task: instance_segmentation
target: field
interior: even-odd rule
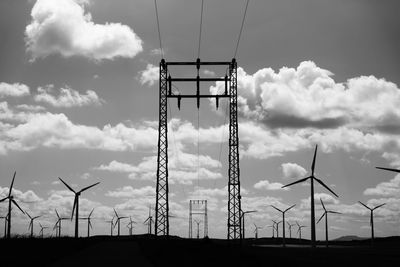
[[[0,239],[1,262],[0,266],[144,266],[307,266],[400,266],[400,237],[378,238],[372,248],[369,240],[332,242],[327,249],[323,242],[318,243],[317,249],[311,249],[307,240],[288,239],[286,248],[281,247],[281,240],[268,238],[248,239],[241,244],[215,239],[185,239],[176,237],[164,238],[158,238],[146,235],[117,237],[99,236],[76,239],[67,237],[59,238],[15,238],[10,240]]]

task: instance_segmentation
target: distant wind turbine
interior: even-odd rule
[[[117,219],[114,225],[114,228],[117,224],[118,226],[118,236],[120,236],[120,220],[123,219],[127,218],[129,217],[123,216],[119,217],[119,216],[114,208],[114,212]]]
[[[324,210],[324,212],[320,218],[317,222],[317,224],[321,221],[324,216],[325,218],[325,229],[326,243],[327,248],[329,244],[327,243],[329,242],[328,237],[328,213],[335,214],[341,214],[340,212],[332,211],[326,209],[324,204],[321,198],[320,200],[321,204]]]
[[[74,211],[76,211],[75,218],[75,238],[78,238],[79,230],[79,222],[78,224],[79,218],[79,197],[82,192],[87,190],[90,188],[95,186],[101,182],[98,182],[89,186],[86,187],[77,192],[74,190],[65,182],[59,177],[60,181],[71,191],[75,194],[73,207],[72,211],[71,220],[72,220],[74,215]]]
[[[360,204],[362,205],[366,208],[370,210],[370,218],[371,234],[371,242],[373,246],[374,240],[374,227],[373,214],[374,210],[375,210],[381,207],[387,203],[385,203],[381,204],[373,208],[368,207],[368,206],[363,203],[359,201]]]
[[[315,248],[316,246],[316,240],[315,221],[315,214],[314,193],[314,180],[315,180],[321,185],[324,187],[334,195],[337,197],[339,196],[331,190],[323,181],[319,179],[314,176],[315,166],[317,151],[318,146],[316,145],[313,159],[311,169],[311,175],[307,177],[286,185],[281,188],[283,188],[299,183],[304,182],[310,179],[311,191],[311,239],[312,247]]]
[[[270,237],[275,238],[275,230],[276,232],[275,226],[275,222],[273,222],[273,225],[270,225],[266,227],[273,229],[272,230],[272,236]]]
[[[254,223],[253,222],[255,229],[254,228],[255,239],[258,239],[258,230],[263,228],[261,227],[259,227]]]
[[[258,212],[255,210],[251,210],[247,211],[241,211],[240,216],[242,224],[242,238],[245,239],[245,215],[251,213]]]
[[[31,233],[30,234],[31,239],[33,236],[33,226],[34,220],[42,216],[38,215],[40,216],[31,217],[29,213],[27,211],[26,213],[30,219],[30,223],[28,227],[28,231],[30,228]]]
[[[270,206],[273,208],[282,213],[282,226],[283,230],[282,235],[283,233],[283,238],[282,240],[284,248],[286,246],[285,235],[285,213],[291,209],[295,206],[297,205],[295,204],[291,206],[284,210],[282,210],[272,205]]]
[[[298,231],[297,232],[299,236],[300,241],[302,238],[301,232],[302,228],[305,228],[307,226],[301,225],[296,221],[296,223],[298,227]]]
[[[57,211],[56,208],[55,210],[57,217],[58,220],[57,221],[53,228],[54,229],[58,229],[58,237],[61,237],[62,224],[62,220],[67,220],[70,218],[64,217],[60,217],[60,216]],[[57,230],[56,232],[56,237],[57,235]]]
[[[7,237],[8,239],[11,238],[11,216],[12,204],[16,205],[24,215],[25,213],[17,203],[14,199],[14,197],[12,194],[12,190],[16,174],[16,172],[15,170],[13,177],[11,185],[9,189],[9,193],[8,196],[0,200],[0,202],[2,202],[8,199],[9,201],[8,205],[7,226]]]
[[[292,227],[296,225],[297,224],[290,224],[288,221],[287,223],[289,231],[289,238],[292,238]]]
[[[42,224],[40,223],[39,222],[40,229],[41,227],[39,234],[41,237],[42,239],[44,235],[44,229],[47,229],[48,227],[40,225]]]
[[[110,220],[109,220],[105,222],[110,223],[110,235],[113,236],[114,221],[115,216],[112,216],[114,217]]]
[[[151,234],[152,232],[152,228],[153,218],[151,214],[151,205],[149,208],[149,215],[145,221],[144,220],[144,224],[147,224],[148,230],[148,234],[152,235]]]
[[[79,219],[83,220],[87,220],[87,237],[90,237],[90,230],[92,227],[91,220],[91,216],[94,210],[94,207],[89,214],[88,217],[82,217]]]
[[[132,220],[131,216],[129,216],[130,221],[127,225],[127,226],[129,230],[129,235],[131,236],[132,234],[133,224],[136,224],[136,222]]]

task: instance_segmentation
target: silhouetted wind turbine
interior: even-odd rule
[[[275,227],[275,223],[272,224],[274,225],[270,225],[266,227],[273,229],[272,230],[272,238],[275,238],[275,231],[276,231]]]
[[[279,238],[279,225],[282,221],[279,222],[272,220],[275,226],[276,233],[276,237]]]
[[[25,213],[17,203],[14,199],[14,197],[12,194],[12,190],[16,174],[16,172],[15,170],[13,177],[11,185],[9,189],[9,193],[8,196],[0,200],[0,202],[2,202],[8,199],[9,200],[8,207],[8,213],[7,218],[8,216],[7,229],[7,238],[9,239],[11,236],[11,216],[12,204],[16,205],[24,215]]]
[[[87,237],[91,236],[90,235],[90,230],[92,227],[91,220],[91,216],[94,210],[94,208],[93,208],[89,215],[87,216],[89,217],[83,217],[79,219],[83,220],[87,220]]]
[[[145,221],[144,222],[145,225],[147,222],[148,230],[148,234],[150,234],[151,236],[152,230],[153,217],[151,215],[151,205],[149,208],[149,215]]]
[[[291,209],[295,206],[297,205],[295,204],[293,205],[288,208],[284,210],[282,210],[272,205],[270,206],[273,208],[282,213],[282,217],[283,219],[282,218],[283,233],[282,231],[283,237],[283,244],[284,248],[286,244],[285,241],[285,213]]]
[[[48,227],[40,225],[42,224],[40,223],[39,222],[40,229],[41,227],[39,234],[41,237],[42,239],[44,234],[45,233],[43,233],[45,228],[46,230]]]
[[[79,197],[82,192],[87,190],[92,187],[100,183],[101,182],[98,182],[89,186],[86,187],[77,192],[74,190],[65,182],[59,177],[60,181],[71,191],[75,194],[73,207],[72,211],[71,220],[73,219],[74,213],[74,209],[76,212],[75,217],[75,238],[78,238],[79,230],[79,222],[78,224],[79,218]],[[76,210],[75,209],[76,206]]]
[[[241,211],[240,218],[241,216],[242,224],[242,238],[245,239],[245,215],[251,213],[258,212],[255,210],[250,210],[248,211]]]
[[[129,216],[130,221],[127,225],[127,228],[128,226],[130,237],[132,234],[133,224],[136,224],[136,222],[132,220],[131,216]]]
[[[105,222],[110,223],[110,235],[113,236],[114,221],[114,217],[115,217],[114,215],[113,218],[110,220]]]
[[[368,206],[363,203],[359,201],[360,204],[362,205],[366,208],[370,210],[370,217],[371,233],[371,242],[373,246],[374,240],[374,226],[373,215],[373,211],[381,207],[387,203],[385,203],[381,204],[373,208],[368,207]]]
[[[32,239],[33,235],[33,224],[34,220],[42,216],[38,215],[40,216],[31,217],[29,213],[27,211],[26,213],[30,219],[30,223],[28,227],[28,231],[30,229],[31,232],[30,236]]]
[[[61,237],[61,232],[62,220],[67,220],[70,218],[64,217],[60,217],[56,209],[55,210],[56,214],[58,219],[56,223],[53,228],[53,229],[58,227],[58,237]],[[56,231],[56,235],[57,237],[57,233]]]
[[[199,226],[201,222],[202,221],[194,220],[197,225],[197,239],[199,239]]]
[[[317,222],[317,224],[321,221],[324,216],[325,216],[325,229],[326,243],[327,248],[328,246],[328,241],[329,243],[328,236],[328,213],[337,214],[342,214],[339,212],[331,211],[326,209],[324,204],[321,198],[320,201],[324,210],[324,212],[320,218]]]
[[[286,185],[281,188],[283,188],[299,183],[304,182],[310,179],[311,191],[311,237],[312,247],[315,248],[316,246],[316,240],[315,221],[315,215],[314,194],[314,180],[315,180],[321,185],[324,187],[334,195],[337,197],[339,196],[331,190],[323,181],[319,179],[314,176],[316,158],[318,145],[316,145],[313,159],[311,169],[311,175],[307,177]]]
[[[255,228],[254,231],[255,235],[255,239],[258,239],[258,229],[262,229],[262,227],[258,227],[255,223],[253,223]]]
[[[290,236],[291,239],[292,237],[292,226],[295,226],[297,224],[290,224],[288,221],[287,223],[288,227]]]
[[[127,218],[129,217],[123,216],[124,217],[119,217],[119,216],[114,208],[114,212],[117,219],[114,225],[114,228],[118,223],[118,236],[120,236],[120,220],[123,219]]]
[[[300,225],[296,220],[296,223],[298,227],[298,231],[297,232],[299,236],[300,241],[302,237],[301,233],[301,229],[307,227],[303,225]]]

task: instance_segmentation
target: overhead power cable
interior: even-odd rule
[[[203,10],[204,0],[202,0],[201,3],[201,12],[200,23],[199,36],[198,47],[198,51],[197,58],[200,58],[200,50],[201,44],[202,32],[202,28],[203,14]]]
[[[234,55],[234,58],[236,58],[237,53],[241,37],[244,25],[245,20],[248,7],[249,1],[251,0],[247,0],[244,13],[241,26],[237,42]]]
[[[159,17],[158,12],[157,4],[157,0],[154,0],[155,8],[156,17],[158,32],[159,41],[161,56],[162,54],[162,58],[164,58],[164,53],[162,45],[160,29]]]

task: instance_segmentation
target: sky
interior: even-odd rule
[[[319,185],[315,186],[317,220],[322,215],[321,198],[329,209],[343,214],[329,216],[330,238],[347,235],[370,236],[369,211],[356,202],[361,201],[372,207],[384,203],[388,204],[375,211],[375,236],[400,235],[400,175],[375,169],[375,165],[400,169],[400,76],[397,72],[400,68],[400,35],[399,0],[355,0],[250,0],[236,58],[238,65],[238,101],[242,210],[258,210],[246,217],[246,236],[253,236],[253,222],[260,227],[259,237],[271,236],[271,220],[281,217],[270,205],[283,209],[296,204],[285,218],[292,223],[296,221],[309,227],[303,229],[302,237],[310,237],[310,193],[308,184],[282,189],[284,185],[309,175],[314,149],[317,144],[316,175],[338,194],[338,199]],[[31,215],[41,215],[37,222],[52,227],[56,220],[55,209],[64,216],[70,216],[74,197],[60,181],[59,176],[76,190],[100,181],[100,184],[82,193],[80,200],[80,214],[85,217],[93,209],[93,234],[109,234],[109,225],[105,222],[113,217],[113,207],[123,216],[131,216],[137,223],[132,232],[140,234],[148,231],[143,222],[147,217],[149,207],[155,204],[156,165],[158,128],[158,68],[161,57],[154,2],[146,0],[36,0],[2,0],[0,6],[0,198],[5,197],[8,192],[13,173],[17,172],[13,192],[19,205]],[[170,212],[177,218],[170,218],[170,233],[184,237],[188,235],[189,199],[208,200],[209,237],[227,238],[227,192],[228,132],[225,101],[221,101],[218,111],[212,101],[203,99],[198,111],[193,100],[184,100],[179,111],[174,100],[169,101]],[[168,61],[195,61],[200,49],[200,59],[206,61],[229,61],[233,58],[246,2],[242,0],[204,0],[202,36],[199,50],[199,36],[201,0],[157,0],[163,56]],[[29,221],[17,208],[13,208],[12,234],[27,234]],[[201,93],[215,93],[224,89],[220,82],[202,85]],[[225,75],[225,69],[201,69],[201,77],[219,77]],[[173,77],[195,75],[195,70],[188,68],[169,69]],[[174,89],[182,93],[195,93],[195,88],[188,84],[180,84]],[[62,233],[73,236],[73,222],[64,221]],[[324,225],[317,224],[317,239],[324,239]],[[86,221],[80,223],[80,236],[86,235]],[[5,215],[7,210],[4,201],[0,206],[0,216]],[[129,233],[124,221],[121,233]]]

